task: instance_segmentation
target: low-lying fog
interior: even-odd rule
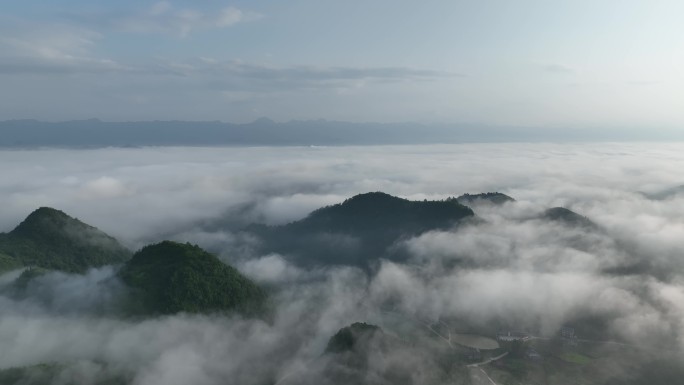
[[[553,335],[563,325],[585,319],[601,320],[605,339],[675,351],[684,349],[684,190],[671,189],[684,183],[684,144],[470,144],[466,145],[303,148],[148,148],[134,149],[2,151],[0,166],[0,231],[9,231],[38,206],[52,206],[116,237],[132,249],[166,238],[196,243],[214,251],[244,273],[270,288],[277,311],[270,322],[236,317],[177,315],[142,320],[120,319],[105,310],[119,287],[110,266],[79,276],[51,273],[30,283],[28,299],[0,298],[0,369],[50,362],[65,363],[59,382],[85,378],[83,384],[113,373],[125,373],[136,384],[264,384],[308,365],[322,353],[329,337],[339,328],[360,320],[383,325],[386,308],[412,319],[458,321],[470,326],[507,324],[543,336]],[[230,214],[230,223],[282,224],[302,218],[314,209],[368,191],[379,191],[414,200],[439,199],[469,193],[500,191],[518,200],[501,206],[474,206],[479,220],[449,231],[434,231],[396,244],[412,257],[405,264],[384,261],[371,273],[350,267],[322,267],[308,269],[289,263],[286,255],[255,255],[250,245],[260,240],[229,226],[222,231],[208,231],[197,223]],[[589,218],[597,228],[572,227],[538,218],[539,212],[560,205]],[[406,359],[406,365],[427,366],[425,358]],[[0,276],[0,287],[12,277]]]

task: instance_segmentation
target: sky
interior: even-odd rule
[[[684,74],[684,26],[679,18],[684,12],[684,3],[677,1],[529,1],[426,1],[418,3],[400,0],[350,1],[306,0],[278,1],[93,1],[1,0],[0,13],[0,120],[15,119],[66,120],[96,118],[119,121],[142,120],[216,120],[244,123],[265,116],[281,122],[296,119],[325,119],[346,121],[471,123],[507,126],[532,126],[559,130],[569,127],[598,128],[679,129],[684,123]]]

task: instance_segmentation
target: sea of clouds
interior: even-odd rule
[[[472,325],[488,325],[503,321],[542,336],[552,336],[562,325],[586,318],[605,319],[605,338],[642,346],[659,346],[677,353],[684,348],[684,194],[671,189],[684,184],[684,144],[643,143],[583,144],[484,144],[415,146],[227,148],[132,148],[128,149],[0,151],[1,231],[9,231],[40,205],[55,207],[118,238],[131,249],[167,238],[193,242],[212,250],[270,290],[275,309],[271,320],[255,320],[232,316],[175,315],[146,319],[123,319],[110,312],[110,305],[125,288],[115,279],[116,267],[97,268],[82,276],[52,273],[32,281],[25,297],[0,296],[0,369],[50,362],[65,365],[57,384],[84,378],[86,383],[121,372],[135,384],[252,384],[271,383],[321,363],[327,339],[340,328],[358,320],[384,324],[388,307],[409,319],[456,322]],[[501,206],[480,205],[472,207],[479,219],[453,229],[429,232],[393,245],[411,256],[405,264],[383,261],[371,272],[345,266],[305,268],[289,263],[287,255],[255,253],[259,238],[242,230],[246,223],[282,224],[302,218],[315,209],[368,191],[380,191],[410,199],[442,199],[467,193],[500,191],[518,200]],[[566,207],[592,220],[594,227],[573,227],[539,218],[545,209],[557,206]],[[422,369],[430,365],[425,359],[401,360]],[[13,272],[0,277],[0,288],[10,284]],[[205,226],[209,220],[226,226]],[[315,375],[311,383],[326,383]]]

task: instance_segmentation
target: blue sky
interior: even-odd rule
[[[527,125],[552,128],[573,127],[677,128],[684,127],[684,1],[492,1],[354,1],[302,0],[280,1],[229,1],[207,0],[183,1],[0,1],[0,119],[33,118],[47,120],[98,118],[106,120],[144,120],[163,119],[249,121],[265,115],[279,121],[295,119],[330,119],[356,121],[468,122],[495,125]]]

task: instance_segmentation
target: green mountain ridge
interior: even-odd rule
[[[10,267],[33,266],[74,273],[83,273],[89,268],[121,263],[127,260],[131,255],[130,251],[120,244],[117,240],[98,229],[69,216],[62,211],[47,207],[41,207],[33,212],[13,230],[8,233],[0,233],[0,271],[5,266]]]
[[[265,252],[278,252],[293,255],[297,261],[306,264],[344,264],[365,266],[381,257],[388,258],[401,257],[392,253],[390,248],[397,241],[403,238],[418,235],[427,231],[450,228],[462,220],[474,216],[473,210],[452,199],[437,201],[412,201],[380,192],[370,192],[352,197],[341,203],[317,209],[303,219],[281,226],[270,227],[261,225],[248,228],[265,239]]]

